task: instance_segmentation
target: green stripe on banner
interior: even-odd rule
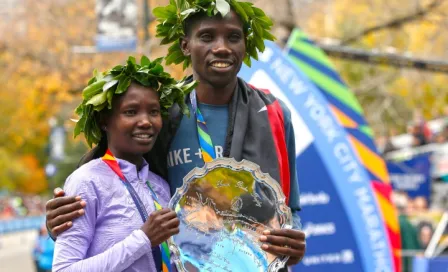
[[[304,54],[325,66],[326,66],[331,70],[335,70],[331,62],[325,56],[321,50],[315,46],[298,40],[296,39],[289,39],[292,41],[296,41],[295,42],[291,42],[291,44],[288,44],[288,48],[289,47]]]
[[[291,37],[295,40],[300,38],[304,38],[308,39],[308,37],[305,32],[302,31],[297,28],[295,28],[291,34]]]
[[[363,126],[365,125],[361,126],[360,125],[359,130],[362,132],[367,135],[371,138],[373,138],[373,130],[368,126]]]
[[[359,114],[364,113],[361,107],[357,101],[355,96],[344,86],[340,84],[329,78],[317,70],[305,63],[294,57],[290,57],[292,61],[298,65],[302,70],[314,83],[327,92],[345,104]]]
[[[292,39],[288,39],[288,46],[294,48],[295,46],[296,45],[301,44],[304,49],[303,53],[308,53],[307,49],[311,52],[314,51],[313,54],[308,55],[316,60],[324,64],[333,70],[335,70],[333,64],[327,56],[320,48],[315,45],[306,43],[307,42],[302,41],[302,39],[310,40],[309,39],[309,38],[306,34],[306,33],[296,28],[293,32],[291,36],[292,36]]]

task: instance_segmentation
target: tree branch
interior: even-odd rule
[[[408,23],[421,19],[429,13],[437,9],[445,0],[435,0],[424,9],[420,9],[415,12],[399,18],[395,18],[387,22],[371,27],[367,28],[351,37],[342,40],[340,45],[346,45],[354,42],[366,36],[375,32],[390,28],[397,28],[402,26]]]
[[[368,51],[346,46],[320,44],[319,43],[316,45],[321,48],[327,55],[334,57],[373,64],[394,66],[404,68],[422,70],[441,73],[448,73],[448,62],[444,61],[423,59],[392,53],[378,52],[380,51],[372,50]]]
[[[357,95],[370,94],[370,92],[377,88],[379,86],[388,84],[392,82],[398,78],[398,73],[383,73],[378,76],[374,77],[370,77],[365,80],[358,85],[357,87],[353,88],[353,92]],[[388,95],[386,92],[384,95]]]

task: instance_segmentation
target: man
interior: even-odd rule
[[[151,153],[147,159],[152,170],[167,179],[173,192],[182,185],[182,179],[192,168],[204,166],[204,162],[220,157],[230,157],[239,161],[243,159],[259,164],[262,171],[268,173],[280,183],[294,215],[294,229],[281,229],[273,230],[261,237],[262,249],[273,254],[290,256],[288,265],[297,264],[303,257],[305,250],[305,235],[300,229],[300,220],[296,213],[299,209],[299,192],[296,175],[294,134],[289,109],[267,91],[257,90],[236,76],[243,62],[250,64],[250,58],[257,55],[256,48],[260,51],[264,50],[263,40],[274,38],[269,33],[271,22],[264,12],[248,3],[243,3],[232,0],[214,0],[200,7],[191,2],[187,12],[186,7],[178,7],[175,1],[171,1],[169,6],[157,8],[153,11],[159,21],[158,36],[164,38],[163,43],[173,43],[166,58],[167,64],[184,62],[184,68],[192,64],[193,72],[192,79],[199,81],[199,85],[186,100],[192,114],[184,116],[176,106],[171,111],[171,115],[165,124]],[[47,202],[47,224],[52,234],[56,235],[71,226],[73,219],[83,214],[82,207],[89,204],[73,197],[60,197]],[[54,196],[60,196],[64,193],[58,188]],[[206,121],[205,125],[197,124]]]

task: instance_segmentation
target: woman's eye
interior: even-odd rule
[[[160,115],[160,110],[152,110],[151,113],[152,116],[156,116]]]
[[[134,110],[128,110],[124,111],[124,114],[130,116],[137,114],[136,113],[136,111]]]

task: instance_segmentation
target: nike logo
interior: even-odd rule
[[[261,108],[258,112],[258,113],[264,111],[268,110],[267,109],[267,107],[265,104],[265,106]]]

